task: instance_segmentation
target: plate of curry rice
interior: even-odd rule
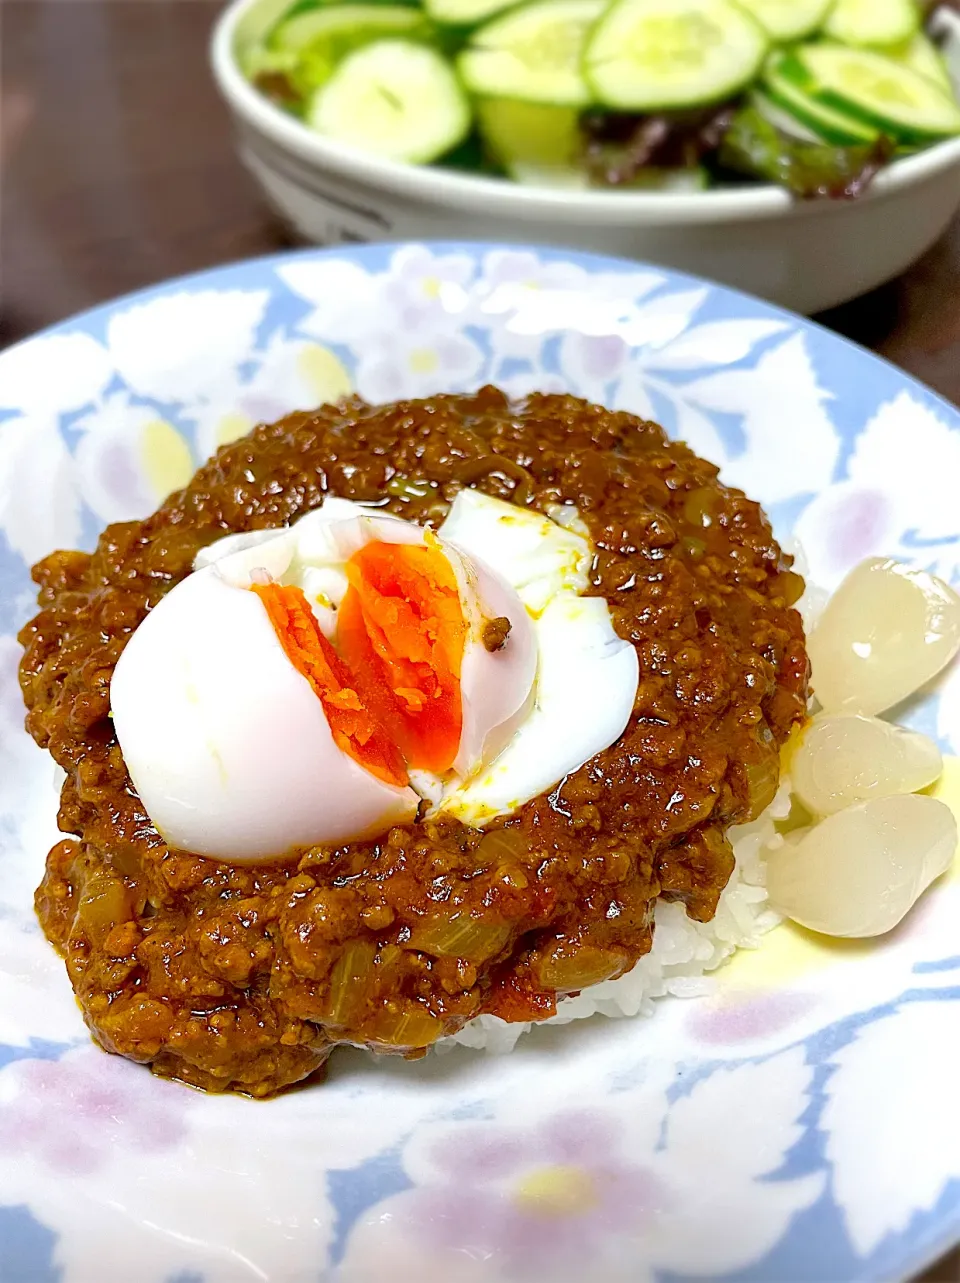
[[[664,269],[576,252],[472,242],[295,251],[175,280],[80,315],[0,354],[0,1277],[16,1282],[518,1283],[700,1279],[882,1282],[915,1274],[960,1239],[960,1119],[953,1073],[960,1041],[957,831],[960,804],[958,412],[895,368],[813,324],[755,299]]]

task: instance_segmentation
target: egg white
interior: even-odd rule
[[[441,537],[483,562],[515,589],[530,613],[537,616],[557,594],[582,594],[588,587],[593,551],[586,528],[572,506],[558,506],[551,518],[537,511],[524,508],[493,498],[473,489],[466,489],[459,492],[438,532]]]
[[[371,836],[414,816],[422,797],[432,808],[478,828],[547,790],[618,738],[629,720],[640,675],[635,649],[616,635],[605,599],[585,596],[594,554],[585,526],[569,505],[550,518],[467,489],[458,495],[436,537],[455,574],[467,629],[461,672],[463,731],[454,767],[442,777],[411,771],[411,787],[400,789],[375,778],[335,744],[320,701],[287,657],[259,598],[247,589],[270,580],[301,586],[326,636],[335,638],[338,607],[348,586],[344,563],[370,540],[419,545],[434,537],[417,526],[368,506],[332,497],[291,527],[226,536],[197,556],[194,573],[167,595],[134,633],[117,666],[111,689],[114,724],[132,778],[155,825],[169,844],[214,857],[239,861],[271,858],[299,847]],[[506,615],[512,626],[502,649],[490,653],[482,643],[485,622]]]
[[[585,526],[571,506],[556,510],[552,519],[472,490],[460,491],[438,533],[515,587],[531,617],[536,637],[538,668],[534,701],[501,753],[472,777],[446,792],[437,809],[479,828],[546,791],[618,739],[628,724],[639,681],[639,665],[635,648],[616,634],[605,598],[580,596],[587,589],[594,553]]]
[[[155,826],[170,845],[216,858],[255,861],[316,843],[318,832],[330,844],[378,832],[414,817],[421,798],[410,788],[397,788],[376,778],[336,746],[321,704],[307,681],[287,659],[259,597],[228,585],[210,566],[186,578],[144,619],[119,659],[111,684],[111,703],[115,729],[130,775]]]
[[[537,649],[531,621],[510,581],[444,539],[442,548],[453,570],[467,627],[460,679],[463,728],[450,779],[467,778],[501,751],[514,733],[520,717],[528,707],[537,669]],[[272,541],[261,539],[262,532],[228,537],[198,555],[197,565],[214,565],[223,578],[240,589],[265,578],[301,586],[325,634],[332,640],[336,632],[336,612],[348,587],[344,563],[371,540],[423,546],[427,536],[423,528],[367,506],[332,497]],[[482,643],[485,622],[498,616],[512,619],[511,631],[502,650],[490,653]],[[431,798],[442,792],[444,784],[419,771],[420,789]]]
[[[605,600],[560,594],[550,600],[536,621],[539,664],[535,703],[505,749],[487,768],[443,798],[440,809],[472,827],[482,827],[496,817],[509,814],[525,802],[545,792],[617,740],[628,724],[638,683],[639,667],[635,649],[615,634]]]
[[[422,797],[412,788],[397,789],[370,774],[335,744],[320,700],[289,659],[252,585],[273,581],[301,586],[327,636],[335,637],[337,609],[347,588],[345,561],[372,540],[422,546],[430,536],[419,526],[344,500],[332,499],[288,529],[229,535],[198,555],[194,573],[170,592],[138,628],[122,654],[110,688],[114,726],[133,781],[157,830],[171,845],[214,857],[239,861],[273,858],[299,847],[371,836],[415,814]],[[461,671],[462,734],[454,768],[442,780],[417,772],[422,794],[439,798],[454,779],[472,774],[502,749],[529,705],[538,665],[532,622],[515,592],[494,574],[452,547],[441,547],[454,571],[467,628]],[[490,654],[481,642],[486,621],[503,614],[512,621],[508,645]]]

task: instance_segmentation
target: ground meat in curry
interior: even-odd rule
[[[58,551],[34,567],[41,613],[23,629],[22,683],[29,731],[67,772],[58,817],[65,838],[52,851],[35,901],[44,930],[62,954],[88,1024],[102,1046],[203,1088],[269,1095],[319,1069],[337,1042],[414,1055],[481,1012],[514,1020],[545,1019],[563,996],[626,971],[650,948],[656,898],[680,900],[695,920],[709,920],[734,863],[726,829],[755,815],[771,800],[778,781],[778,749],[805,708],[808,667],[796,601],[803,589],[757,504],[718,483],[717,470],[651,423],[562,396],[535,395],[518,405],[488,387],[475,395],[370,407],[358,401],[289,416],[225,448],[149,519],[109,526],[92,554]],[[607,597],[617,631],[637,648],[641,674],[632,720],[618,742],[507,820],[479,833],[450,820],[394,828],[379,840],[308,850],[285,864],[234,867],[168,848],[150,823],[127,775],[108,717],[110,675],[130,634],[163,594],[190,572],[196,551],[228,532],[288,524],[332,494],[376,504],[404,518],[437,524],[465,484],[522,505],[576,504],[598,549],[590,590]]]

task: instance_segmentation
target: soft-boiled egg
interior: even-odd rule
[[[110,691],[115,730],[133,781],[156,829],[173,846],[228,861],[255,861],[287,855],[299,848],[371,837],[422,812],[446,812],[477,828],[544,791],[621,736],[630,715],[639,679],[636,652],[615,634],[605,600],[583,597],[594,551],[574,508],[559,508],[549,517],[465,489],[436,533],[368,507],[333,497],[289,528],[230,535],[198,554],[194,572],[167,594],[134,632],[118,662]]]

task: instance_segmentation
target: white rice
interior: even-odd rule
[[[789,784],[784,781],[774,801],[755,822],[730,829],[727,835],[733,845],[736,861],[734,872],[720,898],[716,915],[708,924],[689,919],[682,904],[657,902],[653,948],[627,974],[615,980],[602,982],[560,1002],[557,1014],[542,1024],[562,1024],[600,1014],[611,1018],[653,1014],[654,1000],[665,996],[692,997],[706,993],[711,985],[705,974],[714,970],[738,948],[757,948],[763,935],[781,920],[767,905],[762,850],[776,835],[775,822],[788,816],[791,804]],[[508,1023],[494,1016],[481,1015],[436,1046],[440,1053],[457,1044],[499,1053],[511,1051],[520,1037],[534,1026],[529,1022]]]

